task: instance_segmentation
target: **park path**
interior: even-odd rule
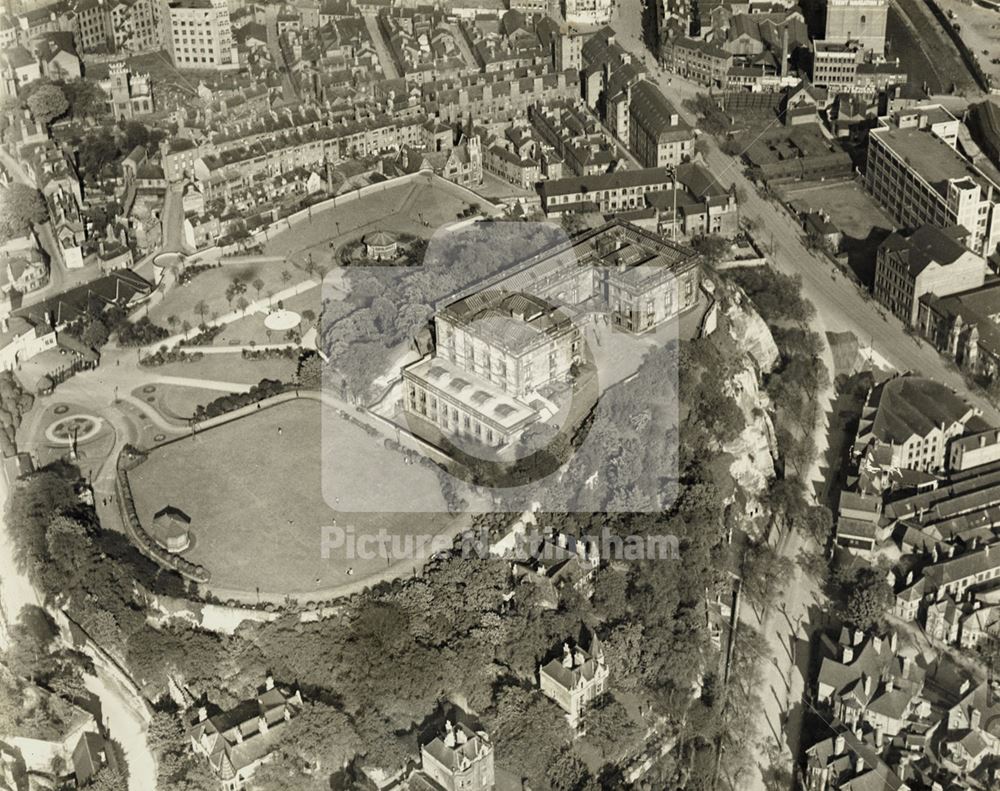
[[[224,326],[259,312],[268,312],[276,302],[288,299],[318,287],[322,285],[322,281],[311,278],[276,293],[272,297],[259,298],[249,303],[245,310],[236,309],[217,318],[203,322],[208,327]],[[181,342],[197,336],[201,331],[201,326],[193,327],[188,331],[175,334],[163,339],[139,348],[142,353],[153,354],[164,346],[171,348]]]
[[[153,379],[154,383],[213,390],[230,393],[247,392],[251,389],[252,384],[229,382],[194,377],[160,376]],[[143,404],[139,399],[129,396],[140,404]]]

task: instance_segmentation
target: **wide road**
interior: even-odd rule
[[[788,275],[801,275],[804,295],[815,305],[826,332],[852,332],[865,352],[872,351],[876,360],[884,360],[900,371],[912,371],[941,381],[964,395],[982,411],[987,420],[1000,425],[1000,410],[979,393],[970,393],[961,374],[926,342],[916,340],[905,332],[901,322],[893,316],[885,317],[851,280],[838,272],[829,260],[808,250],[804,243],[801,229],[783,207],[760,196],[752,183],[744,175],[742,161],[724,153],[710,135],[702,134],[707,146],[705,164],[723,185],[735,184],[743,201],[740,207],[741,215],[752,222],[760,239],[772,247],[767,255],[776,268]],[[697,118],[682,106],[682,100],[707,89],[660,70],[642,44],[638,10],[630,7],[631,13],[617,15],[613,22],[620,44],[628,49],[638,58],[645,59],[650,77],[676,106],[682,117],[696,127]]]

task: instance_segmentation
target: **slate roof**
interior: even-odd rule
[[[934,262],[943,267],[953,263],[966,252],[966,248],[959,240],[968,234],[961,226],[945,229],[934,225],[926,224],[913,231],[908,238],[898,231],[894,231],[882,244],[883,249],[897,253],[905,258],[911,277],[915,278]]]
[[[933,380],[916,376],[901,376],[889,380],[874,390],[869,404],[877,408],[872,433],[880,440],[887,443],[902,444],[913,436],[925,436],[941,424],[948,426],[968,416],[972,408],[950,388]]]

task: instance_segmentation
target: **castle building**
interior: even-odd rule
[[[563,643],[563,656],[542,666],[539,671],[539,682],[541,691],[557,703],[566,713],[567,719],[572,728],[576,728],[580,725],[587,705],[606,692],[609,671],[605,663],[603,649],[598,639],[593,636],[589,652],[580,646],[571,647],[569,643]]]
[[[539,390],[568,380],[580,359],[581,324],[601,312],[616,329],[636,336],[648,332],[698,304],[698,256],[691,249],[665,241],[626,222],[614,221],[511,267],[443,306],[435,315],[436,341],[434,353],[403,369],[403,410],[417,424],[428,422],[447,435],[462,436],[498,450],[517,440],[528,425],[553,416],[559,408]],[[589,316],[578,320],[584,302]]]

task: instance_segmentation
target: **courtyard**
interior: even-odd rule
[[[224,591],[279,594],[317,594],[385,571],[390,564],[382,551],[375,557],[348,557],[345,549],[332,549],[325,560],[321,552],[322,527],[335,525],[356,535],[375,534],[383,528],[388,535],[455,533],[466,526],[466,517],[448,517],[434,470],[419,464],[406,464],[401,454],[384,448],[382,437],[373,437],[314,400],[301,399],[278,405],[155,449],[144,462],[129,473],[140,521],[147,526],[156,512],[168,505],[181,509],[191,518],[194,541],[183,557],[206,567],[212,574],[210,588],[222,596]],[[377,491],[381,502],[410,507],[410,512],[354,514],[336,511],[324,500],[324,475],[336,478],[339,486]],[[322,442],[325,421],[337,423],[336,443]],[[421,562],[405,560],[407,571]]]

